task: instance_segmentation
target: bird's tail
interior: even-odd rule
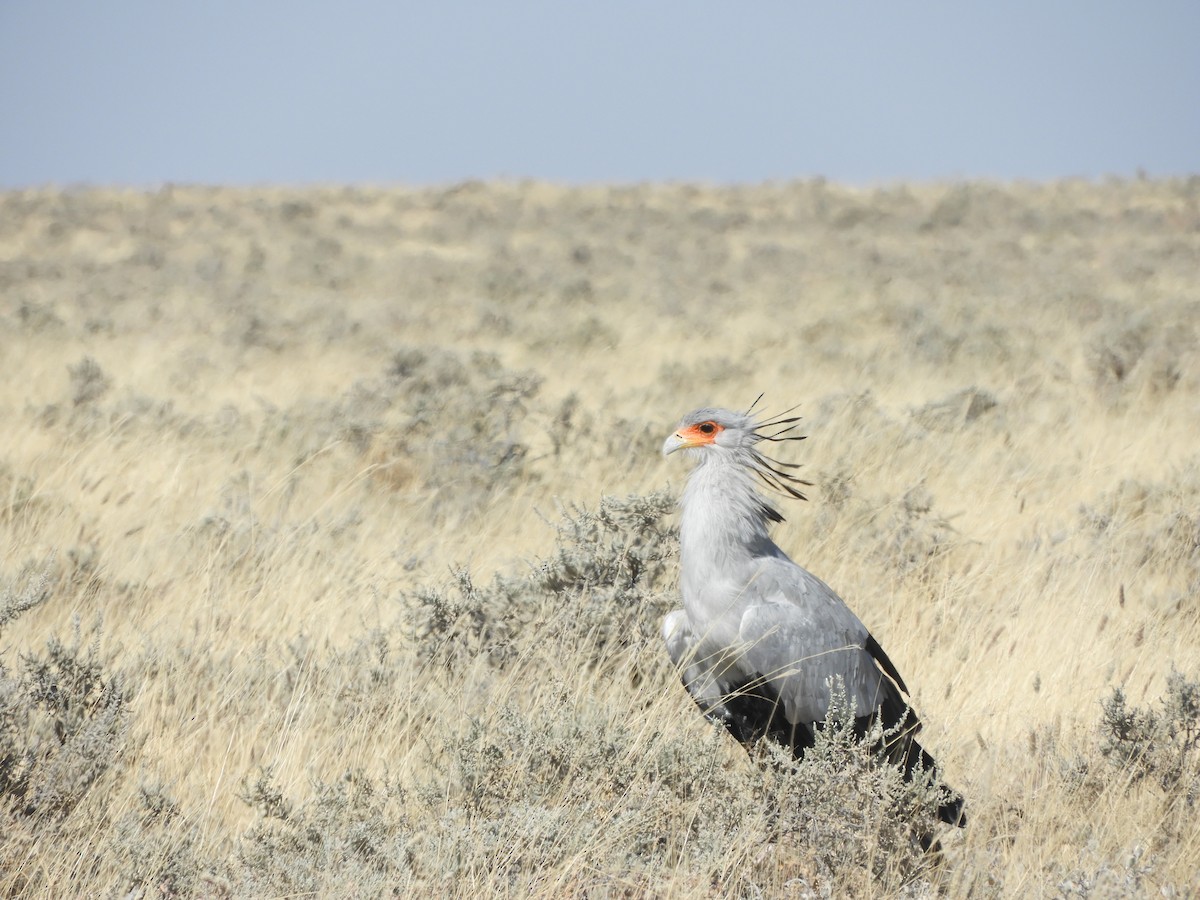
[[[962,828],[967,823],[964,811],[965,801],[961,793],[942,782],[936,761],[918,742],[915,737],[921,726],[909,707],[896,697],[890,697],[881,706],[878,712],[886,729],[884,736],[874,749],[895,765],[902,765],[904,780],[911,783],[916,779],[927,779],[938,786],[940,800],[937,812],[939,820]],[[869,728],[872,716],[855,723],[860,727]]]
[[[958,827],[965,827],[967,821],[964,810],[965,801],[962,794],[943,784],[939,788],[947,798],[938,808],[938,818],[942,821]]]
[[[885,753],[893,763],[903,763],[904,781],[911,782],[918,778],[932,779],[938,786],[940,801],[937,811],[939,820],[960,827],[967,825],[964,810],[965,800],[961,793],[941,781],[936,762],[930,754],[911,736],[906,736],[896,743],[885,749]]]

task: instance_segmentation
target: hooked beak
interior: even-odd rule
[[[694,445],[678,432],[676,432],[667,438],[662,447],[662,453],[664,457],[668,456],[677,450],[686,448]]]

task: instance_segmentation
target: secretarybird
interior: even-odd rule
[[[801,488],[810,484],[788,471],[798,467],[774,460],[759,449],[760,443],[802,440],[795,432],[799,416],[756,421],[752,408],[745,414],[717,408],[701,408],[686,415],[663,445],[664,457],[683,448],[697,461],[683,493],[680,535],[682,608],[665,616],[663,639],[689,693],[707,717],[723,724],[748,750],[764,736],[790,748],[797,759],[814,743],[815,730],[827,719],[832,687],[839,679],[855,712],[855,732],[863,738],[878,716],[886,734],[877,751],[902,767],[906,778],[938,778],[935,761],[914,739],[920,725],[903,696],[909,692],[895,666],[864,625],[830,587],[790,559],[769,537],[768,527],[784,518],[757,489],[756,480],[789,497],[805,500]],[[938,818],[952,824],[965,825],[962,795],[942,785]]]

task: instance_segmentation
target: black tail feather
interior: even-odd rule
[[[936,784],[943,799],[938,808],[938,816],[941,821],[960,827],[966,826],[966,818],[963,812],[965,801],[960,793],[942,782],[936,761],[918,742],[915,736],[922,726],[915,714],[895,693],[890,693],[875,714],[856,719],[856,732],[862,737],[874,726],[877,715],[881,718],[885,736],[873,749],[894,764],[902,765],[905,781],[912,782],[917,778],[927,779]]]
[[[777,693],[767,681],[761,679],[749,682],[731,691],[716,705],[701,708],[710,719],[720,722],[750,753],[759,741],[766,738],[791,750],[795,759],[800,760],[815,743],[815,731],[822,723],[793,725],[784,717]],[[918,778],[927,779],[937,784],[942,798],[937,810],[939,820],[960,827],[966,826],[963,795],[941,781],[936,761],[914,738],[921,725],[909,708],[896,695],[888,697],[875,713],[855,718],[854,733],[861,740],[871,733],[880,717],[884,728],[884,737],[871,749],[894,765],[903,765],[904,780],[911,782]]]

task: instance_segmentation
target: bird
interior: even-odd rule
[[[829,585],[796,563],[770,538],[769,527],[785,519],[759,485],[786,498],[805,500],[804,488],[813,486],[796,474],[797,464],[781,462],[766,453],[762,445],[804,440],[794,408],[774,417],[756,418],[757,399],[745,413],[719,408],[699,408],[685,415],[662,445],[664,458],[681,449],[695,460],[680,501],[680,586],[683,607],[665,615],[661,634],[686,689],[702,712],[751,751],[765,737],[787,748],[798,761],[811,746],[828,716],[834,685],[842,687],[855,716],[854,731],[860,740],[881,723],[884,735],[873,748],[891,763],[902,766],[905,780],[928,779],[939,785],[938,819],[953,825],[965,826],[964,796],[942,783],[936,762],[914,738],[922,726],[907,701],[908,688],[891,659],[857,616]]]

